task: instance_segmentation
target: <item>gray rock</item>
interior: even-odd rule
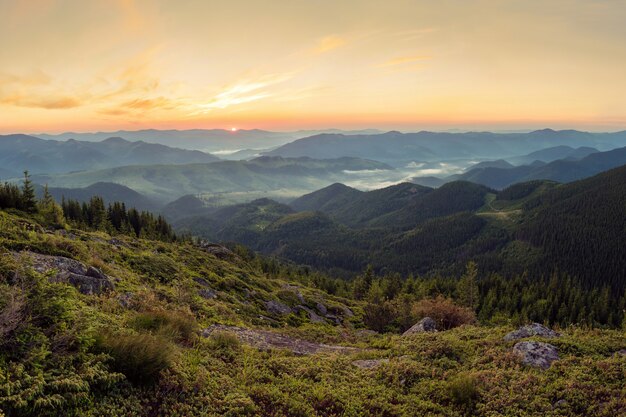
[[[562,399],[555,402],[552,407],[554,409],[560,408],[564,408],[568,406],[569,405],[567,401],[563,399]]]
[[[550,344],[542,342],[528,341],[521,342],[518,342],[513,348],[513,353],[520,357],[523,364],[544,369],[547,369],[551,366],[552,362],[559,359],[557,348]]]
[[[201,241],[198,246],[207,252],[221,259],[230,259],[238,257],[232,251],[225,247],[221,245],[216,244],[205,241]]]
[[[202,297],[206,299],[215,299],[217,298],[217,294],[214,290],[207,288],[203,288],[198,291],[198,294]]]
[[[300,287],[296,285],[289,284],[285,284],[281,287],[286,290],[293,292],[296,296],[300,303],[305,303],[305,299],[303,295],[301,293],[299,289]]]
[[[89,266],[73,259],[59,256],[44,255],[31,252],[26,252],[32,261],[33,269],[40,273],[46,273],[52,270],[56,270],[56,274],[50,278],[50,282],[58,282],[71,284],[77,288],[80,293],[91,295],[114,290],[114,285],[111,278],[110,278],[95,267]],[[19,253],[14,256],[19,257]]]
[[[366,369],[368,370],[377,368],[383,364],[389,362],[389,359],[368,359],[364,360],[356,360],[352,362],[352,366],[353,365],[361,369]]]
[[[615,354],[618,356],[626,356],[626,349],[622,349],[618,351]]]
[[[520,327],[519,329],[511,332],[504,336],[504,340],[508,341],[521,339],[536,336],[540,337],[549,338],[560,337],[560,334],[538,323],[532,323],[532,324]]]
[[[308,315],[311,322],[315,322],[320,323],[325,322],[325,319],[321,317],[317,314],[311,309],[305,306],[300,305],[296,307],[297,310],[301,310],[306,312]]]
[[[429,317],[425,317],[409,329],[403,333],[403,336],[406,336],[418,333],[429,332],[437,332],[437,326],[435,320]]]
[[[316,304],[316,308],[320,314],[325,316],[326,315],[328,314],[328,310],[324,304],[320,302],[317,302]]]
[[[280,302],[273,300],[265,301],[266,309],[270,314],[285,315],[292,313],[292,309],[288,306]]]

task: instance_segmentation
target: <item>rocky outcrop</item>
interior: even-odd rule
[[[429,317],[425,317],[409,329],[403,333],[403,336],[408,336],[414,334],[426,332],[436,332],[437,328],[435,320]]]
[[[209,338],[214,332],[224,332],[233,334],[242,342],[250,345],[262,350],[279,349],[287,349],[298,355],[302,355],[329,352],[352,352],[358,350],[355,348],[322,344],[295,338],[285,335],[265,330],[261,330],[215,324],[203,330],[202,335]]]
[[[513,348],[513,353],[520,357],[522,361],[525,365],[536,367],[543,369],[547,369],[551,366],[552,362],[559,359],[557,348],[550,344],[542,342],[528,341],[524,341],[522,342],[518,342]]]
[[[289,314],[293,312],[291,308],[285,304],[282,303],[278,301],[272,300],[265,302],[266,310],[271,314],[281,315],[285,315]]]
[[[86,265],[73,259],[59,256],[44,255],[31,252],[24,252],[32,261],[33,269],[40,273],[47,273],[52,270],[57,272],[49,279],[53,282],[60,282],[70,284],[77,288],[79,292],[90,295],[97,294],[113,290],[114,286],[112,280],[98,269],[94,267]],[[15,254],[16,258],[19,258],[20,254]]]
[[[221,245],[216,244],[205,241],[201,241],[198,245],[202,249],[220,259],[230,259],[238,257],[236,254],[227,248]]]
[[[210,288],[210,286],[209,282],[202,278],[198,277],[194,277],[193,280],[202,287],[204,287],[198,290],[198,295],[206,299],[213,299],[217,298],[217,292],[214,290]]]
[[[521,327],[517,330],[511,332],[504,336],[504,340],[508,341],[521,339],[535,336],[540,337],[549,338],[560,337],[560,334],[538,323],[533,323]]]

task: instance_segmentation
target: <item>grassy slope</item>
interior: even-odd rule
[[[264,309],[264,301],[272,299],[291,304],[298,302],[286,279],[271,278],[260,272],[258,267],[237,257],[223,261],[189,244],[173,244],[116,237],[118,245],[109,244],[110,235],[73,231],[69,234],[49,233],[23,218],[0,211],[0,251],[29,249],[37,252],[68,256],[100,268],[115,279],[116,291],[104,296],[79,295],[71,286],[33,279],[35,284],[18,289],[20,281],[11,278],[15,267],[25,273],[26,259],[13,264],[5,252],[0,256],[3,314],[8,294],[21,291],[42,307],[37,318],[48,317],[55,323],[37,319],[30,324],[44,330],[37,339],[22,339],[21,349],[0,350],[0,409],[8,416],[34,415],[153,416],[262,416],[407,416],[418,415],[445,416],[569,416],[580,415],[613,416],[626,414],[626,358],[613,355],[616,350],[626,347],[623,331],[567,329],[563,338],[553,341],[562,357],[548,372],[523,367],[511,353],[512,342],[501,341],[509,327],[484,328],[471,326],[438,333],[404,338],[394,335],[360,335],[362,308],[358,302],[333,297],[302,284],[299,290],[309,305],[319,301],[338,310],[347,304],[356,314],[341,326],[311,323],[304,315],[271,316]],[[144,325],[152,316],[185,316],[198,330],[216,322],[251,327],[272,325],[278,332],[312,340],[358,347],[353,353],[296,356],[286,351],[260,352],[224,335],[207,339],[191,336],[181,340],[180,335]],[[143,337],[161,343],[159,350],[170,352],[169,362],[152,384],[130,383],[124,376],[114,372],[117,362],[98,353],[97,337],[109,331],[132,337]],[[369,371],[351,365],[355,359],[390,358],[389,362]],[[217,299],[203,299],[193,278],[203,278],[218,295]],[[49,341],[40,347],[49,354],[38,355],[41,337]],[[552,406],[559,400],[567,401],[559,407]],[[29,327],[28,334],[39,334]]]

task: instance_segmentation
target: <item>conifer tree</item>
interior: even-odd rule
[[[36,212],[37,208],[37,203],[36,199],[33,185],[28,172],[27,169],[24,173],[24,177],[22,189],[21,202],[21,209],[27,212],[32,213]]]

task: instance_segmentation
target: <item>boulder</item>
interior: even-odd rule
[[[528,341],[521,342],[518,342],[513,348],[513,353],[520,357],[523,364],[543,369],[547,369],[551,366],[552,362],[559,359],[557,348],[550,344],[542,342]]]
[[[618,351],[615,354],[618,356],[626,357],[626,349],[622,349]]]
[[[77,288],[79,292],[90,295],[97,294],[113,290],[114,286],[112,280],[98,269],[94,267],[86,265],[76,260],[60,256],[43,255],[31,252],[26,252],[32,261],[33,269],[40,273],[46,273],[52,270],[57,271],[50,279],[51,282],[59,282],[71,284]],[[19,257],[18,253],[15,258]]]
[[[292,313],[292,309],[288,306],[278,301],[272,300],[265,302],[266,308],[266,309],[270,314],[285,315]]]
[[[418,333],[429,332],[436,332],[437,328],[435,320],[429,317],[425,317],[409,329],[403,333],[403,336],[406,336]]]
[[[521,339],[535,336],[549,338],[560,337],[560,334],[538,323],[534,323],[520,327],[518,330],[516,330],[511,332],[504,336],[504,340],[508,341]]]
[[[320,323],[325,322],[325,319],[320,316],[317,314],[311,309],[305,306],[300,305],[296,307],[297,310],[301,310],[306,312],[311,322],[315,322]]]
[[[328,310],[326,306],[322,303],[321,302],[317,302],[316,304],[316,308],[320,314],[325,316],[326,315],[328,314]]]
[[[201,241],[199,244],[200,248],[220,259],[231,259],[237,257],[234,252],[223,246],[205,241]]]

